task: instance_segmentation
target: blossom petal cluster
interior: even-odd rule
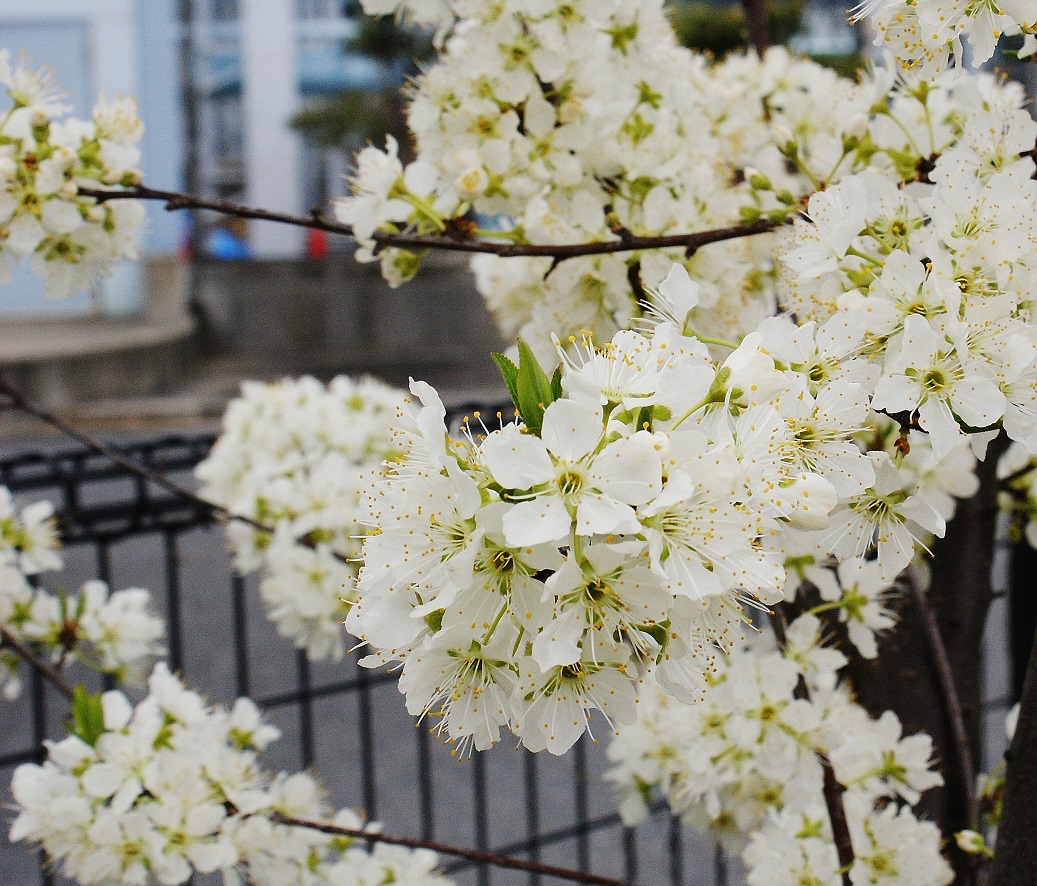
[[[378,829],[347,808],[333,814],[317,781],[309,773],[271,773],[259,762],[258,753],[279,737],[279,730],[263,722],[255,704],[240,698],[231,710],[210,706],[159,663],[150,676],[148,695],[134,707],[119,690],[102,695],[103,728],[94,735],[73,734],[58,742],[46,741],[47,759],[42,765],[26,764],[16,770],[12,785],[16,814],[9,838],[37,842],[63,874],[86,886],[112,883],[173,886],[189,881],[193,873],[222,873],[224,883],[281,886],[286,883],[370,886],[396,882],[402,886],[447,886],[452,882],[435,871],[436,856],[432,852],[379,845],[370,850],[349,839],[279,822],[276,816],[327,821],[349,829]]]
[[[944,781],[933,768],[931,738],[925,734],[903,736],[898,719],[891,711],[874,720],[837,681],[839,670],[847,661],[841,652],[822,643],[823,623],[813,614],[802,615],[788,627],[785,649],[779,650],[769,632],[731,650],[720,659],[703,701],[689,705],[670,697],[648,682],[641,690],[637,721],[614,739],[607,752],[614,765],[605,776],[620,790],[623,821],[632,825],[644,817],[653,792],[658,789],[686,826],[713,834],[730,853],[741,853],[749,884],[840,884],[840,868],[823,794],[823,775],[818,753],[825,754],[845,791],[843,797],[855,858],[850,874],[853,883],[946,885],[954,875],[940,854],[941,834],[934,824],[917,820],[910,808],[925,790]],[[796,691],[801,681],[809,689],[806,694]]]
[[[942,154],[948,183],[962,162],[983,176],[1012,166],[1035,142],[1019,113],[1022,91],[984,75],[962,77],[878,67],[858,84],[778,48],[713,62],[678,45],[659,2],[478,4],[445,2],[366,3],[371,14],[402,13],[439,28],[440,57],[415,81],[408,118],[418,157],[404,165],[394,142],[360,151],[351,194],[335,206],[339,220],[353,225],[363,245],[360,260],[380,258],[385,277],[397,285],[417,272],[423,254],[397,248],[374,249],[374,231],[477,237],[502,242],[560,245],[699,231],[762,219],[786,221],[817,191],[810,215],[814,238],[794,248],[792,277],[776,259],[775,234],[713,243],[688,257],[678,248],[569,258],[557,265],[550,258],[478,256],[472,262],[478,287],[506,336],[521,336],[545,362],[551,353],[550,334],[564,339],[587,328],[601,341],[637,322],[673,262],[682,262],[703,288],[693,314],[700,332],[738,339],[790,298],[836,300],[878,266],[852,258],[853,285],[803,284],[798,277],[844,257],[864,223],[859,209],[843,215],[824,194],[830,185],[864,172],[888,179],[869,198],[870,221],[885,249],[923,250],[927,237],[914,234],[921,223],[939,224],[941,215],[967,212],[961,201],[984,200],[987,213],[1007,218],[1030,198],[1020,192],[1008,206],[1004,187],[978,194],[948,185],[931,198],[954,206],[933,210],[915,203],[925,196],[898,188]],[[948,15],[948,0],[930,0],[938,15]],[[1027,230],[1026,208],[1012,230]]]
[[[49,591],[38,583],[39,574],[62,568],[51,502],[41,501],[19,507],[8,489],[0,485],[0,625],[35,651],[58,661],[76,661],[126,682],[141,682],[154,659],[164,653],[164,621],[153,613],[150,593],[138,587],[112,591],[103,581],[87,581],[76,594]],[[11,701],[21,691],[20,657],[0,643],[0,694]]]
[[[346,647],[340,624],[354,596],[358,553],[365,528],[359,521],[358,501],[362,490],[383,461],[400,454],[390,429],[405,401],[402,393],[376,380],[339,376],[326,385],[313,378],[286,379],[273,384],[244,382],[241,396],[228,404],[220,436],[207,458],[196,467],[202,495],[234,512],[276,528],[272,535],[235,520],[227,525],[228,540],[241,573],[262,572],[260,591],[269,615],[282,635],[289,636],[314,659],[341,658]],[[314,543],[310,547],[297,543],[301,538]]]
[[[852,349],[877,370],[866,386],[874,409],[892,416],[907,416],[928,434],[938,458],[948,454],[966,431],[973,433],[978,453],[999,428],[1031,448],[1037,438],[1037,333],[1030,316],[1037,254],[1037,186],[1031,152],[1037,137],[1037,126],[1021,106],[1022,92],[976,76],[952,86],[953,102],[923,82],[899,92],[893,105],[914,107],[916,124],[898,135],[916,145],[902,154],[914,172],[898,185],[897,176],[871,169],[849,175],[810,198],[804,217],[796,221],[779,252],[789,281],[778,300],[802,322],[813,322],[844,331],[844,348]],[[909,116],[891,105],[889,112],[900,119]]]
[[[88,121],[69,117],[51,72],[33,70],[24,58],[12,62],[8,49],[0,49],[0,82],[12,104],[0,113],[0,285],[9,279],[13,265],[28,258],[33,271],[46,279],[48,297],[61,298],[87,288],[118,259],[137,257],[136,236],[145,218],[141,202],[124,198],[103,203],[79,194],[79,188],[107,188],[137,185],[140,181],[138,144],[144,132],[133,99],[100,97]]]
[[[1032,56],[1037,50],[1037,11],[1028,0],[987,0],[981,3],[962,0],[863,0],[853,11],[859,19],[870,15],[876,32],[875,45],[886,45],[903,67],[931,77],[953,65],[963,65],[964,44],[969,45],[969,62],[976,68],[990,61],[1001,37],[1022,37],[1019,57]]]
[[[704,693],[717,652],[739,641],[745,609],[780,600],[808,567],[828,577],[817,585],[834,589],[828,608],[842,608],[855,641],[874,656],[874,633],[891,625],[879,598],[953,513],[955,497],[974,492],[973,459],[965,436],[943,455],[920,434],[912,456],[897,455],[896,424],[870,410],[865,385],[875,375],[854,347],[843,353],[830,344],[845,333],[775,318],[723,357],[714,357],[683,319],[697,287],[677,265],[660,288],[658,317],[643,331],[619,331],[609,343],[557,343],[559,369],[551,382],[526,347],[518,366],[510,365],[521,420],[455,440],[447,437],[442,403],[428,384],[411,383],[418,401],[402,431],[408,449],[365,498],[366,522],[377,528],[365,538],[357,599],[345,625],[370,648],[365,666],[397,665],[411,714],[436,717],[435,729],[448,741],[484,750],[508,728],[530,749],[563,752],[600,719],[610,731],[634,719],[637,688],[649,673],[677,698],[692,699]],[[522,385],[540,373],[541,387],[524,395]]]
[[[440,57],[414,82],[407,120],[417,148],[417,160],[404,165],[393,140],[383,149],[369,145],[358,154],[352,194],[335,204],[338,219],[353,226],[362,244],[360,260],[380,260],[384,276],[396,285],[416,274],[423,254],[391,247],[376,251],[369,239],[374,232],[469,233],[500,242],[562,244],[689,232],[763,218],[784,219],[801,196],[813,190],[812,177],[784,159],[773,131],[798,132],[805,146],[801,165],[818,178],[830,178],[869,108],[869,94],[829,70],[775,47],[763,59],[739,54],[716,64],[678,44],[661,2],[507,2],[482,5],[454,0],[438,4],[365,2],[369,14],[402,13],[439,28]],[[478,286],[507,338],[520,334],[543,360],[551,353],[550,332],[563,339],[588,328],[602,341],[640,316],[641,287],[657,287],[674,261],[682,261],[703,286],[697,322],[706,331],[744,334],[774,309],[774,263],[770,237],[715,244],[688,258],[680,248],[569,259],[555,268],[549,259],[479,256],[472,263]]]

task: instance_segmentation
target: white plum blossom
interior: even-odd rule
[[[52,591],[43,586],[42,574],[63,567],[52,503],[45,500],[25,504],[17,503],[8,488],[0,485],[0,625],[37,654],[61,662],[76,661],[130,684],[142,682],[155,658],[164,653],[164,621],[154,614],[151,593],[139,587],[112,591],[103,581],[87,581],[75,594],[63,589]],[[0,694],[9,701],[18,696],[21,688],[19,657],[0,642]]]
[[[144,222],[144,210],[138,200],[122,199],[104,202],[79,194],[79,187],[109,189],[138,185],[141,179],[138,143],[144,132],[132,99],[119,98],[111,102],[101,95],[88,122],[64,117],[70,109],[57,100],[58,92],[52,73],[33,69],[25,57],[12,62],[8,49],[0,49],[0,83],[13,105],[0,111],[0,283],[6,282],[15,263],[29,257],[32,269],[46,280],[48,297],[61,298],[88,288],[118,260],[137,256],[136,237]]]
[[[24,764],[15,771],[12,787],[16,816],[9,831],[11,841],[30,841],[42,847],[62,874],[86,886],[113,882],[172,886],[189,881],[194,873],[221,873],[225,883],[269,886],[291,882],[369,886],[391,882],[407,886],[448,886],[452,881],[435,871],[436,857],[433,852],[392,847],[361,848],[351,840],[278,821],[276,815],[331,823],[355,830],[378,830],[378,823],[366,823],[350,809],[331,811],[316,780],[309,773],[272,773],[263,768],[257,755],[281,734],[264,721],[252,700],[239,699],[230,711],[208,705],[160,664],[151,674],[148,695],[134,707],[120,691],[109,691],[98,699],[104,726],[95,734],[72,734],[60,741],[46,741],[47,759],[41,764]]]
[[[854,871],[880,874],[878,882],[947,884],[952,880],[950,869],[940,856],[941,837],[935,826],[917,820],[908,805],[897,812],[896,798],[916,804],[922,792],[944,781],[932,767],[932,741],[925,733],[902,738],[900,722],[891,711],[874,720],[837,681],[845,656],[819,643],[820,618],[806,613],[787,627],[787,645],[780,651],[769,634],[731,648],[720,660],[705,697],[688,704],[677,701],[647,681],[640,691],[637,720],[612,741],[607,754],[614,765],[605,775],[621,793],[620,811],[629,826],[638,823],[657,789],[687,827],[711,833],[730,853],[740,852],[749,884],[837,884],[839,863],[823,794],[823,777],[817,753],[824,752],[845,790],[844,803],[857,860]],[[883,860],[896,862],[884,869]]]
[[[244,382],[241,396],[228,405],[219,439],[196,471],[204,497],[276,529],[272,535],[236,521],[228,523],[228,538],[240,572],[262,571],[260,590],[269,615],[283,635],[289,636],[315,660],[343,657],[346,643],[340,626],[355,596],[356,558],[365,529],[359,505],[360,496],[383,461],[401,453],[391,427],[403,402],[403,394],[376,380],[339,376],[326,385],[310,377],[270,384]],[[310,540],[311,548],[297,544],[300,539]]]

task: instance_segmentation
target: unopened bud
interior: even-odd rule
[[[746,167],[744,172],[746,180],[748,180],[751,186],[755,190],[768,191],[772,189],[772,184],[769,178],[752,167]]]
[[[986,844],[983,835],[973,830],[966,830],[955,833],[955,839],[958,847],[964,852],[970,855],[979,856],[992,856],[992,852]]]

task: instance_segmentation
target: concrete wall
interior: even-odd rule
[[[427,260],[416,279],[394,290],[381,279],[377,265],[357,265],[349,256],[337,256],[322,262],[305,261],[206,263],[198,266],[195,293],[201,321],[203,346],[208,353],[236,361],[255,377],[304,372],[325,376],[343,371],[376,373],[396,383],[405,383],[409,373],[436,383],[494,384],[498,374],[488,354],[505,347],[478,293],[464,257],[439,255]]]

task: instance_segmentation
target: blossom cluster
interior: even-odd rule
[[[404,404],[402,393],[372,378],[356,380],[341,375],[326,385],[310,377],[273,383],[244,382],[241,395],[228,405],[220,435],[208,457],[195,468],[202,495],[236,513],[276,528],[273,536],[237,520],[229,522],[226,529],[237,567],[242,573],[261,571],[260,591],[268,613],[282,635],[290,637],[314,659],[341,658],[346,648],[341,623],[354,596],[358,554],[365,528],[359,521],[358,497],[382,462],[400,454],[389,428]],[[313,547],[297,543],[307,539]]]
[[[802,615],[788,627],[785,649],[779,651],[769,631],[722,656],[703,701],[684,705],[647,682],[639,695],[638,720],[613,741],[607,753],[615,766],[605,775],[621,791],[623,821],[632,826],[644,817],[653,789],[659,789],[686,826],[712,833],[730,853],[740,852],[751,886],[793,886],[804,883],[833,886],[843,881],[823,793],[823,775],[818,753],[824,754],[841,786],[855,860],[849,872],[852,883],[912,886],[937,886],[951,882],[954,875],[940,854],[941,834],[934,824],[917,820],[911,809],[924,791],[944,781],[932,768],[932,741],[928,735],[903,736],[898,719],[890,710],[874,720],[836,680],[847,658],[822,643],[823,624],[815,614]],[[809,691],[796,692],[801,680]]]
[[[315,779],[307,773],[270,773],[261,766],[257,754],[280,736],[277,729],[263,722],[253,702],[240,698],[230,710],[209,706],[159,663],[150,676],[148,696],[134,707],[120,691],[107,692],[96,701],[100,721],[57,742],[46,742],[47,759],[42,765],[26,764],[16,769],[12,786],[17,813],[9,838],[37,842],[65,875],[86,886],[109,883],[174,886],[188,881],[193,872],[222,872],[224,884],[336,886],[447,886],[451,881],[435,871],[436,854],[378,844],[370,851],[351,839],[283,823],[277,817],[328,821],[344,828],[378,830],[347,808],[332,814]]]
[[[852,12],[859,20],[870,16],[876,35],[874,44],[887,47],[904,67],[928,76],[937,75],[952,63],[962,65],[963,40],[969,44],[971,65],[978,67],[990,61],[1000,39],[1004,37],[1022,37],[1022,44],[1018,51],[1020,57],[1032,56],[1037,50],[1037,11],[1028,0],[996,0],[992,2],[975,3],[964,0],[862,0]]]
[[[137,200],[116,200],[100,204],[93,198],[80,195],[78,189],[136,185],[140,180],[138,143],[144,131],[132,99],[100,97],[88,121],[66,116],[70,108],[63,104],[52,74],[31,69],[24,58],[12,63],[8,50],[0,48],[0,81],[13,105],[0,113],[0,284],[8,279],[13,265],[30,256],[33,270],[46,279],[48,297],[60,298],[86,288],[117,259],[136,257],[136,237],[144,218],[144,210]]]
[[[1009,96],[999,92],[981,103],[986,106],[961,125],[952,144],[949,122],[923,136],[922,130],[935,116],[917,120],[923,155],[930,149],[937,157],[925,174],[901,187],[873,170],[851,175],[809,199],[806,218],[797,220],[780,251],[791,281],[781,300],[802,322],[835,323],[853,329],[857,350],[883,371],[873,390],[872,406],[891,414],[915,414],[938,454],[947,452],[960,433],[959,424],[994,434],[1001,425],[1012,440],[1033,444],[1037,418],[1037,329],[1031,320],[1032,293],[1037,282],[1037,183],[1030,151],[1037,139],[1037,125],[1024,110],[1000,103]],[[956,91],[973,90],[985,81],[975,79]]]
[[[132,588],[112,592],[103,581],[87,581],[77,594],[47,591],[32,580],[41,573],[62,568],[51,503],[43,501],[17,508],[8,488],[0,486],[0,624],[18,640],[59,662],[73,660],[127,682],[142,680],[153,659],[163,653],[164,622],[150,611],[151,599],[148,590]],[[0,643],[0,693],[9,700],[18,696],[22,685],[19,673],[20,657]]]
[[[353,194],[335,206],[339,219],[352,225],[362,244],[377,230],[412,229],[422,233],[467,232],[518,243],[557,244],[616,240],[625,235],[660,235],[719,227],[757,218],[784,219],[801,195],[813,189],[809,177],[785,162],[771,132],[774,127],[807,135],[825,160],[844,145],[846,124],[868,108],[866,100],[853,102],[853,85],[828,70],[775,48],[764,60],[738,55],[717,65],[679,46],[660,2],[508,2],[500,3],[365,3],[368,12],[384,14],[390,6],[441,28],[441,55],[415,82],[408,115],[418,159],[404,167],[392,140],[384,150],[369,146],[358,154]],[[563,338],[587,328],[604,340],[637,316],[641,286],[657,287],[674,261],[682,261],[704,286],[697,323],[703,329],[745,333],[773,310],[773,257],[765,242],[735,239],[686,258],[680,248],[570,259],[553,269],[550,259],[479,256],[473,263],[479,288],[506,335],[520,334],[543,360],[551,352],[550,331]],[[417,272],[420,255],[391,247],[378,252],[386,278],[397,284]],[[751,166],[774,184],[766,193],[755,187]],[[375,258],[369,243],[357,257]]]
[[[620,331],[605,345],[558,343],[559,369],[551,380],[523,344],[518,367],[500,356],[521,420],[457,440],[447,438],[442,404],[429,385],[411,383],[421,404],[403,429],[408,450],[367,497],[365,522],[378,528],[365,539],[357,600],[345,624],[372,649],[364,665],[401,664],[400,686],[412,714],[438,716],[436,728],[446,739],[484,749],[509,727],[529,749],[565,752],[600,714],[611,729],[635,719],[637,686],[649,672],[673,695],[688,700],[701,696],[718,651],[739,642],[745,607],[783,599],[789,575],[840,568],[829,602],[854,622],[855,639],[864,649],[883,626],[879,596],[953,513],[953,495],[974,492],[973,459],[963,432],[945,451],[920,444],[913,460],[904,466],[908,438],[883,431],[897,424],[869,410],[869,393],[879,372],[843,323],[793,325],[785,316],[768,320],[723,358],[715,358],[688,323],[699,289],[678,264],[653,296],[655,317],[640,331]]]
[[[352,195],[337,203],[338,218],[355,226],[362,261],[377,256],[369,239],[376,231],[471,235],[519,243],[567,244],[691,232],[762,219],[788,220],[809,194],[865,169],[888,179],[884,192],[918,177],[933,157],[956,148],[958,163],[994,160],[999,171],[1026,135],[1018,122],[1000,139],[997,114],[1018,112],[1023,93],[988,76],[930,78],[889,65],[856,83],[774,47],[763,57],[734,54],[716,64],[678,45],[659,2],[568,3],[369,2],[364,7],[371,13],[401,12],[440,28],[441,57],[415,81],[408,118],[418,157],[405,167],[392,140],[384,151],[370,145],[358,154]],[[710,244],[688,258],[679,247],[573,258],[556,265],[548,258],[476,257],[472,263],[479,288],[506,336],[520,335],[544,362],[551,356],[550,333],[564,339],[587,328],[601,341],[638,320],[648,293],[664,278],[673,262],[682,262],[703,288],[694,323],[700,331],[740,339],[800,284],[779,276],[774,234]],[[387,279],[397,284],[418,271],[421,255],[390,247],[377,252]],[[929,196],[953,205],[926,213],[934,224],[970,198],[944,188]],[[1005,155],[991,158],[983,134]],[[885,243],[900,249],[895,232],[886,232]]]

